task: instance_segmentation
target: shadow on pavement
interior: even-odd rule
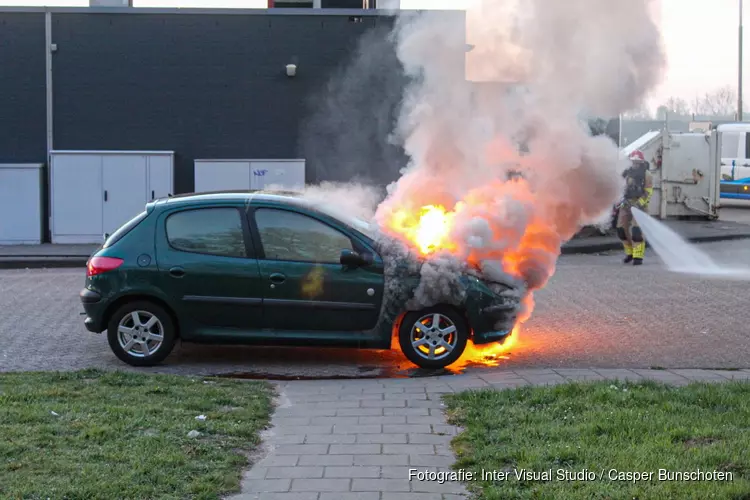
[[[183,344],[176,349],[160,371],[172,371],[168,368],[200,372],[209,376],[254,380],[318,380],[431,377],[462,374],[468,369],[500,366],[507,358],[477,362],[461,360],[446,369],[436,370],[427,370],[416,367],[397,350],[365,350],[330,348],[232,346],[214,346]]]

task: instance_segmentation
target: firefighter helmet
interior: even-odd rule
[[[629,158],[630,160],[635,161],[645,161],[645,157],[642,151],[638,150],[634,150],[634,151],[630,153]]]

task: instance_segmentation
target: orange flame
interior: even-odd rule
[[[458,242],[450,238],[457,212],[447,211],[443,205],[426,205],[413,212],[403,207],[393,212],[387,226],[395,235],[404,239],[425,256],[441,250],[455,254],[459,252]],[[526,279],[533,289],[543,285],[546,280],[537,278],[524,276],[527,265],[525,259],[541,250],[548,252],[553,251],[554,239],[549,239],[550,229],[537,221],[528,225],[518,244],[515,248],[508,249],[501,254],[493,253],[482,257],[501,260],[505,271],[519,278]],[[469,343],[458,365],[475,364],[494,366],[502,360],[507,359],[511,349],[518,346],[520,326],[530,317],[533,306],[533,297],[529,295],[522,300],[524,307],[511,334],[503,342],[477,346]],[[466,198],[464,202],[475,207],[483,207],[485,191]],[[514,195],[523,197],[528,196],[527,185],[523,183],[515,183]],[[469,265],[477,265],[481,259],[469,251],[468,260]],[[501,233],[503,228],[493,228]]]
[[[449,211],[442,205],[434,204],[415,209],[400,207],[385,220],[385,226],[395,236],[403,239],[425,256],[440,250],[465,258],[469,264],[477,268],[482,261],[501,261],[504,271],[524,281],[530,291],[543,287],[552,272],[562,241],[575,233],[580,214],[575,210],[559,206],[546,206],[544,200],[537,198],[526,179],[515,179],[510,181],[498,181],[485,185],[470,192],[456,205],[455,211]],[[493,239],[509,241],[501,248],[460,248],[460,238],[456,237],[453,230],[460,212],[461,220],[484,219],[490,224]],[[505,218],[513,219],[513,213],[498,217],[496,203],[497,198],[511,199],[523,206],[536,206],[535,211],[527,213],[528,219],[520,223]]]
[[[502,343],[494,343],[479,345],[475,345],[471,342],[467,343],[466,348],[458,363],[458,366],[454,365],[454,368],[460,368],[466,365],[475,365],[496,366],[503,360],[508,359],[512,349],[518,346],[520,328],[520,324],[517,324],[511,333]]]
[[[390,222],[391,229],[404,236],[425,255],[440,249],[453,250],[456,246],[449,241],[449,237],[453,221],[453,213],[448,213],[442,205],[428,205],[421,208],[418,212],[413,214],[404,209],[396,210]]]

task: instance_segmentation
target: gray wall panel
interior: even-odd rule
[[[0,163],[10,163],[27,162],[41,163],[46,161],[46,101],[45,78],[45,21],[43,13],[22,13],[0,12]]]
[[[54,120],[56,149],[155,149],[176,151],[176,192],[192,192],[194,158],[283,158],[304,157],[300,132],[306,117],[315,113],[316,100],[331,74],[347,60],[362,35],[379,24],[391,24],[391,18],[368,16],[351,23],[349,15],[244,15],[55,13],[53,17],[53,41],[59,45],[54,58]],[[285,65],[293,61],[299,66],[296,78],[286,77]],[[314,181],[317,170],[314,158],[308,158],[308,181]],[[335,178],[337,173],[328,167],[325,178]]]

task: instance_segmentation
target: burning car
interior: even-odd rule
[[[477,345],[504,341],[512,333],[523,296],[523,287],[509,277],[487,278],[449,256],[433,256],[429,260],[400,242],[377,233],[368,223],[354,218],[338,217],[297,195],[246,193],[207,193],[172,197],[148,203],[143,212],[110,236],[88,261],[85,286],[79,295],[86,315],[84,323],[89,332],[106,333],[111,349],[120,360],[134,366],[150,366],[166,360],[176,341],[221,344],[290,345],[390,349],[394,332],[404,356],[420,367],[437,369],[458,361],[470,340]],[[423,279],[427,273],[441,273],[440,266],[451,270],[444,282]]]

